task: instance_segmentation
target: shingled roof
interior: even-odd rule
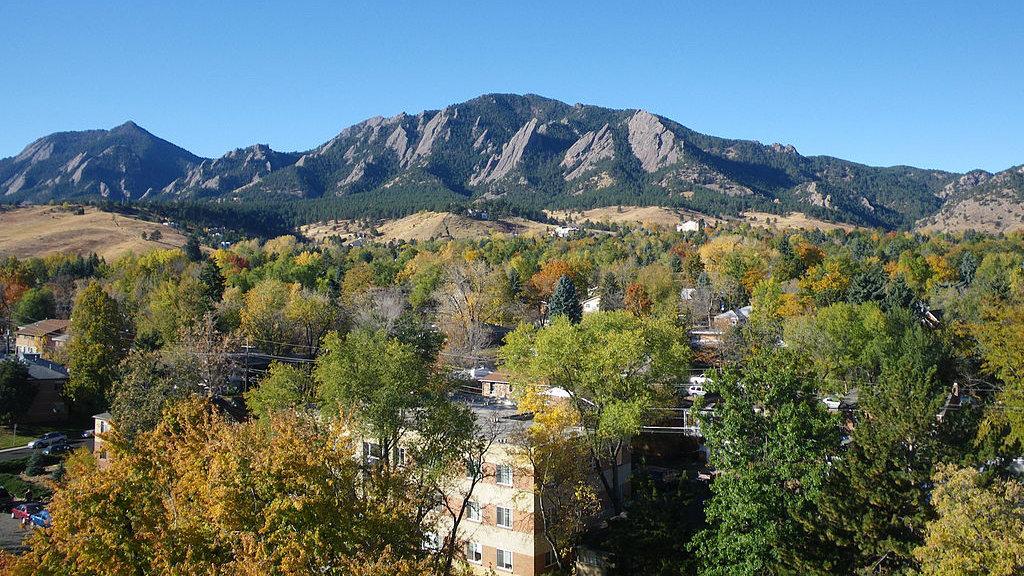
[[[69,325],[69,320],[61,319],[46,319],[18,328],[17,335],[34,336],[43,336],[65,331]]]

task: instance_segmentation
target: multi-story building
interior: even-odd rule
[[[450,508],[457,510],[466,502],[465,511],[456,535],[466,563],[481,573],[493,572],[529,576],[538,575],[550,570],[555,563],[555,556],[545,537],[532,468],[525,457],[520,442],[523,433],[532,423],[531,415],[519,413],[514,403],[506,397],[507,389],[499,385],[483,395],[460,395],[455,399],[470,406],[476,416],[479,432],[492,440],[480,463],[467,463],[465,477],[453,482],[448,498]],[[628,493],[630,466],[628,450],[619,464],[619,473],[624,491]],[[433,540],[439,543],[451,528],[452,519],[442,515],[438,522],[439,533]],[[500,374],[498,378],[487,375],[498,384],[507,384],[507,378]]]
[[[65,335],[69,324],[69,320],[59,319],[46,319],[21,327],[17,330],[15,343],[18,354],[36,354],[47,358],[57,349],[64,345],[66,340]]]

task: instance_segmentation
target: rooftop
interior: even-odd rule
[[[69,325],[69,320],[63,319],[46,319],[24,326],[18,328],[17,335],[30,336],[42,336],[65,331]]]

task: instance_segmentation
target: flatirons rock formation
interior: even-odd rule
[[[721,212],[763,208],[804,211],[831,220],[892,227],[953,222],[969,217],[978,194],[1017,204],[1023,189],[1018,170],[994,175],[981,171],[959,174],[901,166],[877,168],[829,157],[803,157],[791,146],[720,138],[697,133],[667,118],[642,110],[616,110],[579,104],[571,105],[534,95],[491,94],[439,110],[369,119],[346,129],[329,141],[307,152],[281,153],[262,145],[234,150],[217,159],[201,159],[129,123],[112,130],[53,134],[31,144],[17,157],[0,160],[0,196],[7,201],[43,201],[92,197],[159,200],[183,199],[282,200],[347,197],[369,203],[401,200],[414,209],[420,199],[461,201],[501,198],[535,207],[592,207],[615,204],[666,205]]]

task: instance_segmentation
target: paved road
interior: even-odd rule
[[[0,451],[0,461],[10,460],[29,456],[37,450],[24,447],[11,450]],[[93,438],[87,439],[70,439],[69,442],[77,448],[81,446],[86,446],[91,452],[93,448]]]

